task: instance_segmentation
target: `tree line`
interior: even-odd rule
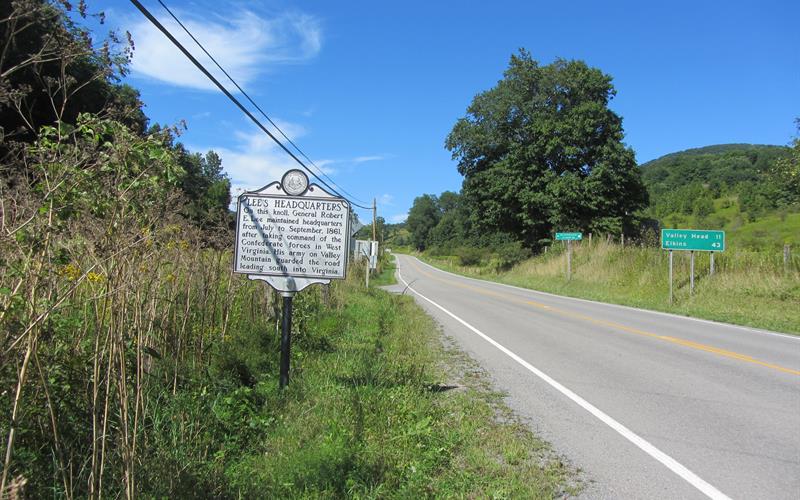
[[[748,221],[753,221],[774,210],[796,206],[800,200],[800,194],[795,184],[786,181],[792,177],[786,172],[780,173],[781,166],[792,161],[792,149],[788,147],[741,144],[732,144],[702,148],[674,153],[642,165],[643,178],[651,195],[651,203],[646,212],[669,225],[671,220],[684,216],[692,215],[701,222],[715,212],[715,200],[723,199],[718,203],[723,210],[735,204]],[[720,225],[725,223],[718,217],[714,217],[707,223]]]

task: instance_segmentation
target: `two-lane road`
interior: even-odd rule
[[[800,337],[567,298],[458,276],[435,269],[411,256],[397,255],[398,275],[421,305],[442,324],[446,332],[490,372],[498,387],[508,392],[510,405],[533,425],[534,429],[587,474],[591,481],[584,494],[589,497],[632,498],[800,498]]]

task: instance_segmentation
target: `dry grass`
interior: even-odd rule
[[[566,281],[566,251],[561,244],[554,245],[549,252],[524,261],[508,271],[498,273],[487,267],[455,266],[456,259],[425,257],[433,263],[456,272],[524,287],[566,295],[645,308],[800,334],[800,257],[796,256],[784,266],[782,252],[731,249],[715,256],[715,274],[710,276],[710,258],[708,253],[698,252],[695,256],[695,293],[690,296],[690,257],[688,252],[674,252],[674,305],[669,305],[668,252],[655,248],[626,246],[596,238],[591,244],[586,240],[573,245],[572,280]]]

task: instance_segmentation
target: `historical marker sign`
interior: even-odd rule
[[[702,251],[717,252],[721,252],[725,250],[725,232],[716,230],[673,229],[662,229],[661,234],[661,248],[667,250]]]
[[[295,169],[287,173],[281,182],[274,182],[257,191],[244,193],[239,196],[234,271],[255,276],[270,276],[325,280],[345,277],[349,237],[350,207],[347,201],[332,195],[316,185],[309,185],[304,173]]]
[[[313,284],[327,284],[332,279],[345,277],[350,236],[350,205],[346,200],[335,196],[316,185],[310,185],[306,174],[298,169],[286,172],[280,182],[274,182],[256,191],[244,193],[238,197],[234,272],[247,274],[249,279],[265,281],[283,296],[279,387],[284,388],[289,383],[292,304],[294,294]]]
[[[582,233],[578,232],[570,232],[558,233],[557,231],[555,239],[558,240],[564,240],[568,241],[575,240],[582,240]]]

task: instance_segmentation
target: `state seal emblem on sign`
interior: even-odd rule
[[[302,195],[307,190],[309,181],[305,173],[299,170],[294,169],[285,173],[281,181],[282,189],[288,194],[294,196]]]

